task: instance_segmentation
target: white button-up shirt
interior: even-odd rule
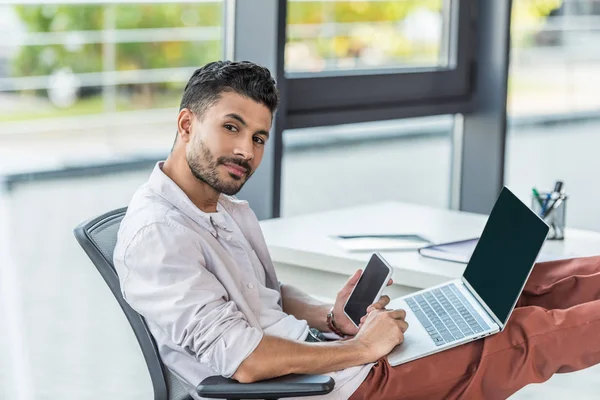
[[[164,364],[187,385],[194,396],[193,388],[208,376],[217,375],[231,377],[245,358],[253,352],[265,334],[303,342],[308,334],[308,323],[283,312],[279,283],[257,219],[247,203],[221,194],[216,213],[206,213],[197,208],[179,187],[162,172],[162,163],[158,163],[151,175],[149,181],[134,194],[120,228],[114,255],[114,261],[120,280],[123,296],[133,309],[144,317],[153,336]],[[350,368],[329,374],[336,382],[334,391],[322,399],[346,399],[354,392],[366,377],[372,364]]]

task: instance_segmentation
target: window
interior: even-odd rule
[[[285,67],[287,102],[286,128],[302,128],[425,116],[463,113],[468,112],[473,51],[473,26],[470,22],[475,11],[466,0],[337,1],[333,0],[313,1],[289,0],[287,4]]]
[[[288,5],[287,38],[285,63],[287,72],[312,72],[399,67],[406,68],[417,68],[422,67],[447,68],[450,61],[448,50],[450,42],[450,35],[444,34],[450,22],[450,0],[350,1],[312,1],[290,0]]]
[[[512,117],[587,112],[600,110],[600,79],[598,79],[598,69],[600,65],[600,0],[575,0],[532,2],[527,0],[516,0],[513,5],[511,62],[509,84],[510,95],[508,111]]]
[[[29,4],[0,6],[0,34],[11,39],[0,44],[0,132],[21,134],[22,122],[28,121],[28,134],[43,133],[48,136],[79,135],[66,129],[73,122],[79,132],[81,126],[90,126],[94,137],[117,137],[131,132],[131,125],[123,126],[114,122],[135,114],[136,130],[150,135],[159,133],[163,136],[168,126],[172,128],[172,111],[179,103],[183,87],[195,69],[209,61],[222,58],[224,5],[220,0],[192,2],[116,4]]]

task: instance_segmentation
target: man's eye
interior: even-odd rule
[[[236,127],[232,125],[228,124],[226,124],[224,125],[225,129],[226,129],[233,132],[237,132],[238,131]]]
[[[265,144],[265,140],[260,137],[256,136],[255,135],[254,140],[255,142],[259,144],[263,145]]]

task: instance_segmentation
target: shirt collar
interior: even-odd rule
[[[224,223],[222,218],[211,218],[211,213],[206,213],[199,209],[189,198],[178,185],[165,174],[162,169],[164,161],[161,161],[156,164],[151,174],[148,182],[151,189],[160,196],[198,224],[208,230],[216,237],[217,233],[214,225],[226,230],[231,231]],[[218,201],[219,205],[234,218],[234,214],[240,209],[249,208],[248,202],[234,197],[221,194]]]

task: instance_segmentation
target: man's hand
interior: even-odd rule
[[[355,287],[363,271],[359,269],[350,277],[346,283],[338,293],[335,302],[333,310],[336,325],[344,334],[352,336],[356,335],[359,330],[345,314],[343,308],[354,287]],[[367,308],[366,312],[385,309],[390,300],[389,296],[383,295],[378,301]],[[391,285],[394,281],[390,279],[387,284],[387,286]]]
[[[406,314],[405,310],[392,310],[390,311],[377,309],[370,312],[366,317],[359,331],[353,340],[361,344],[365,349],[371,361],[375,361],[389,354],[393,348],[400,344],[404,341],[404,332],[408,329],[408,325],[405,320]]]

